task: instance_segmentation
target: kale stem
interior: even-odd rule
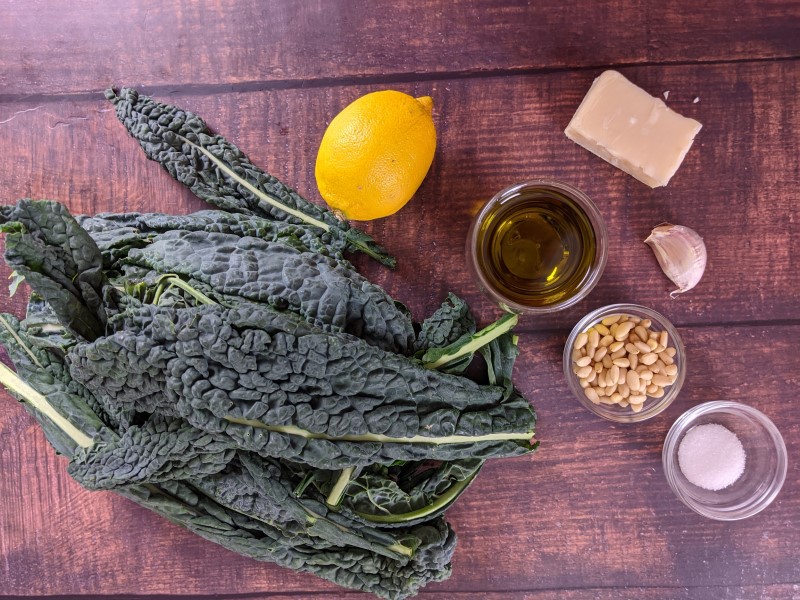
[[[254,186],[245,179],[237,174],[226,164],[205,148],[193,142],[182,136],[176,135],[182,140],[197,149],[211,160],[220,170],[237,183],[243,186],[251,193],[261,200],[309,224],[320,228],[326,232],[331,231],[331,226],[300,211],[290,208],[275,198],[265,193]]]
[[[500,319],[472,336],[467,342],[458,341],[443,349],[444,354],[434,361],[426,363],[422,366],[429,369],[436,369],[459,358],[474,352],[510,330],[518,323],[519,315],[510,313],[505,315]]]
[[[172,275],[167,278],[169,285],[177,287],[185,291],[193,297],[200,303],[210,305],[215,305],[219,304],[176,276]]]
[[[27,353],[35,364],[40,368],[44,368],[38,360],[34,354],[26,345],[4,317],[0,316],[0,323],[10,334],[15,340],[21,349]]]
[[[435,445],[473,443],[489,441],[512,440],[530,440],[534,436],[534,431],[488,433],[476,436],[460,435],[455,435],[436,437],[417,435],[410,437],[392,437],[380,434],[355,434],[336,436],[311,432],[292,425],[269,425],[261,421],[230,416],[225,416],[224,419],[229,422],[301,437],[307,439],[318,439],[334,441],[374,442],[408,444],[428,444]]]
[[[342,470],[340,475],[327,498],[326,499],[326,504],[331,507],[337,507],[341,502],[345,492],[350,483],[355,467],[351,466]]]
[[[80,430],[55,410],[45,397],[20,378],[4,364],[0,362],[0,383],[17,397],[30,404],[62,430],[79,446],[83,448],[91,448],[94,444],[93,439]]]
[[[357,512],[360,517],[368,521],[378,523],[399,523],[411,521],[428,516],[444,508],[459,496],[462,491],[472,482],[483,464],[483,463],[469,476],[462,480],[456,482],[452,485],[441,495],[436,497],[433,502],[417,510],[402,514],[375,515]]]

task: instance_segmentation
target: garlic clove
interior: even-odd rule
[[[683,226],[665,223],[654,228],[649,236],[644,242],[651,247],[664,273],[679,288],[669,293],[671,297],[690,290],[698,284],[702,277],[706,267],[707,259],[707,252],[702,237],[693,229]]]

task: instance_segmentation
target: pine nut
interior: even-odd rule
[[[652,394],[656,392],[659,388],[660,387],[654,384],[650,384],[646,389],[647,394]]]
[[[614,337],[617,341],[621,341],[625,339],[628,335],[631,330],[634,326],[633,322],[628,321],[628,322],[623,323],[617,328],[616,333]]]
[[[608,328],[604,325],[603,326],[602,322],[595,325],[593,329],[597,331],[599,335],[604,336],[608,335],[610,333]]]
[[[579,382],[580,387],[585,389],[585,388],[589,387],[590,383],[588,380],[584,379],[580,379]]]
[[[654,352],[657,347],[658,349],[658,343],[656,340],[652,339],[648,339],[646,342],[647,346],[649,347],[651,352]]]
[[[598,383],[599,387],[604,388],[606,387],[606,375],[605,371],[600,371],[598,377]]]
[[[668,376],[660,374],[655,374],[652,379],[652,383],[661,387],[664,387],[671,384],[670,378]]]
[[[663,352],[658,355],[661,360],[667,365],[670,365],[674,363],[674,359],[665,351],[666,352]]]
[[[629,354],[633,354],[634,355],[639,353],[639,351],[637,347],[632,343],[629,342],[625,344],[625,349]]]
[[[594,368],[594,370],[598,373],[600,373],[603,369],[602,361],[598,363],[595,363]]]
[[[658,356],[654,353],[650,352],[641,356],[639,360],[644,365],[648,366],[654,364],[658,360]]]
[[[588,341],[589,345],[595,347],[595,348],[599,345],[599,341],[600,337],[599,332],[595,329],[591,329],[589,332],[589,336]]]
[[[661,398],[664,396],[665,392],[664,388],[660,387],[656,387],[658,388],[653,392],[649,394],[651,397],[656,398]]]
[[[619,381],[619,374],[620,370],[618,365],[614,365],[610,368],[609,373],[610,379],[613,384],[617,384]]]
[[[628,358],[617,358],[613,360],[613,364],[618,367],[624,367],[626,368],[630,366],[630,362]]]
[[[602,362],[604,368],[609,369],[614,364],[610,355],[607,355],[603,357]]]
[[[644,341],[650,338],[649,337],[647,330],[640,324],[635,327],[634,330],[639,339],[643,341]]]
[[[647,329],[649,329],[650,328],[652,324],[650,319],[645,319],[640,322],[641,326]]]
[[[613,315],[603,318],[601,322],[605,326],[609,327],[614,324],[618,322],[622,317],[622,315]]]
[[[652,350],[651,349],[646,343],[639,341],[638,341],[634,343],[634,344],[639,351],[639,352],[644,354],[648,353]]]
[[[595,352],[593,359],[595,361],[601,361],[605,355],[606,355],[608,350],[607,347],[600,346]]]
[[[626,377],[626,382],[631,390],[638,390],[640,382],[638,373],[633,370],[628,370]]]
[[[598,395],[594,388],[588,387],[583,391],[588,399],[595,404],[599,404],[600,400]]]
[[[624,348],[621,348],[617,350],[613,352],[612,353],[610,358],[615,359],[623,357],[627,354]]]
[[[580,333],[577,337],[575,343],[575,349],[581,349],[587,344],[588,340],[588,333]]]
[[[614,340],[612,336],[610,335],[606,335],[601,338],[600,342],[600,346],[603,347],[609,347],[612,343]]]
[[[670,358],[674,357],[677,352],[677,350],[673,347],[668,347],[665,352]]]
[[[618,386],[618,390],[620,394],[621,394],[623,398],[628,398],[630,395],[630,389],[627,384],[623,383]]]
[[[643,408],[643,404],[631,404],[631,410],[636,413],[641,412],[642,408]]]
[[[638,356],[635,354],[629,354],[628,357],[630,364],[630,368],[635,370],[638,365]]]
[[[648,382],[653,379],[654,375],[652,372],[647,369],[644,369],[643,371],[639,373],[639,378],[644,381]]]
[[[668,344],[668,338],[669,340],[668,332],[665,330],[660,333],[659,340],[659,345],[664,347],[666,348]]]
[[[629,403],[632,405],[637,404],[641,404],[646,400],[646,396],[637,394],[638,395],[631,395],[628,399]]]
[[[620,341],[615,341],[609,345],[609,351],[613,353],[618,351],[619,350],[624,348],[624,342]]]
[[[587,356],[584,356],[575,361],[575,364],[579,367],[583,367],[588,366],[592,362],[592,358]]]
[[[673,365],[667,365],[664,370],[664,373],[669,376],[673,376],[677,375],[678,371],[678,367],[676,365],[672,364]]]
[[[629,404],[627,401],[623,400],[619,402],[619,406],[624,408],[630,405]]]
[[[618,393],[614,393],[610,398],[615,403],[621,403],[623,400],[622,395]]]
[[[579,378],[586,378],[593,372],[593,368],[591,365],[587,365],[579,368],[576,372]]]

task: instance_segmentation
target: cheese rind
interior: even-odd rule
[[[661,99],[652,96],[615,71],[604,71],[593,83],[565,131],[567,137],[583,147],[651,187],[665,186],[680,166],[702,124],[697,121],[683,116],[670,109]]]

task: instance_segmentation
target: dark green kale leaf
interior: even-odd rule
[[[131,425],[119,431],[120,437],[109,442],[78,450],[68,468],[68,473],[83,486],[91,490],[107,490],[135,483],[156,483],[179,479],[186,479],[217,473],[225,468],[234,457],[235,451],[219,437],[196,429],[181,419],[152,415],[141,425]]]
[[[362,252],[393,268],[396,261],[366,233],[350,226],[327,210],[310,202],[272,176],[253,165],[241,150],[221,136],[212,134],[203,120],[198,116],[174,106],[160,103],[129,88],[123,88],[118,95],[111,89],[105,91],[106,98],[115,105],[117,116],[131,135],[138,140],[147,157],[158,162],[176,179],[187,186],[200,198],[226,211],[250,214],[317,228],[352,249]]]
[[[286,222],[266,219],[254,215],[211,210],[205,210],[186,215],[170,215],[158,213],[102,213],[92,217],[85,216],[76,218],[79,223],[94,239],[104,257],[105,269],[113,268],[118,261],[126,257],[131,249],[145,247],[155,239],[157,234],[173,231],[200,231],[230,234],[242,237],[255,237],[269,241],[280,242],[303,252],[313,252],[332,256],[341,262],[346,262],[342,254],[348,245],[342,240],[320,230]]]
[[[396,540],[396,550],[413,548],[412,552],[394,552],[390,544],[377,554],[371,544],[360,533],[363,528],[346,531],[341,517],[324,527],[307,527],[293,519],[265,521],[225,506],[201,490],[205,477],[215,477],[201,471],[197,477],[184,480],[168,480],[158,484],[146,483],[126,485],[114,488],[116,492],[207,539],[246,556],[316,575],[343,586],[370,592],[389,600],[400,600],[415,594],[428,582],[445,580],[451,573],[450,562],[455,545],[455,535],[443,520],[433,521],[401,535],[389,536],[373,530],[369,535],[383,541]],[[117,434],[100,420],[87,403],[88,392],[70,380],[58,357],[31,344],[24,329],[13,316],[3,315],[0,319],[0,339],[18,368],[17,375],[0,363],[0,382],[22,401],[40,423],[47,438],[58,451],[74,461],[82,461],[97,445],[101,450],[119,441]],[[124,480],[127,458],[115,471],[119,479]],[[357,538],[366,548],[340,543],[345,539]],[[187,464],[181,464],[175,474],[190,475]],[[134,445],[128,449],[134,453],[138,447]]]
[[[298,313],[315,325],[327,331],[351,333],[383,349],[404,354],[411,352],[414,339],[413,321],[379,286],[372,284],[348,265],[315,253],[303,252],[281,243],[221,233],[171,231],[160,235],[145,248],[131,250],[125,262],[164,273],[173,273],[192,278],[207,284],[219,293],[236,296]]]
[[[477,326],[466,302],[454,294],[449,292],[448,297],[432,315],[423,321],[415,346],[415,352],[424,352],[430,348],[441,348],[449,345],[466,335],[471,335],[475,333]]]
[[[238,448],[329,469],[406,460],[477,458],[519,455],[530,451],[536,417],[526,399],[497,386],[481,386],[467,379],[423,368],[417,361],[384,351],[350,335],[325,333],[282,314],[253,305],[230,309],[212,305],[178,310],[149,306],[129,312],[117,333],[70,349],[68,358],[73,376],[113,407],[181,417],[201,430],[227,435]]]
[[[86,340],[92,340],[103,334],[107,317],[103,294],[104,280],[101,254],[91,237],[82,229],[64,206],[55,202],[24,199],[15,206],[0,207],[0,232],[6,232],[5,262],[27,281],[34,291],[48,303],[60,320],[72,333]]]

